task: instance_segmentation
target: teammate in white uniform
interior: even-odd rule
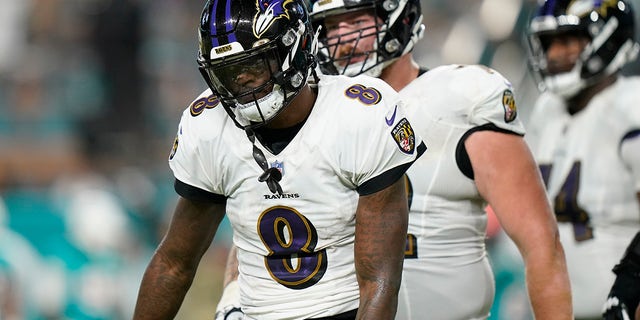
[[[424,30],[419,0],[380,1],[376,0],[353,1],[347,0],[315,1],[312,11],[313,24],[325,27],[320,36],[319,65],[325,73],[354,75],[364,73],[378,76],[400,92],[402,98],[407,104],[407,112],[415,129],[429,144],[429,151],[409,169],[407,184],[409,192],[410,214],[406,252],[397,319],[487,319],[493,301],[495,285],[484,242],[487,217],[484,211],[487,202],[491,205],[505,230],[517,244],[526,264],[528,290],[536,317],[540,319],[572,319],[570,288],[562,249],[557,234],[557,225],[546,198],[542,181],[533,158],[522,137],[525,132],[517,113],[512,85],[497,72],[484,66],[447,65],[427,71],[416,66],[410,51]]]
[[[175,316],[195,274],[199,260],[209,246],[225,213],[234,229],[233,242],[237,249],[240,305],[245,319],[353,319],[357,317],[376,319],[393,319],[396,309],[407,223],[406,194],[402,177],[407,169],[426,148],[421,139],[415,135],[396,92],[381,80],[369,77],[317,76],[315,72],[314,37],[304,3],[298,0],[275,1],[237,0],[226,1],[206,1],[200,23],[200,47],[198,60],[202,73],[210,88],[193,101],[183,114],[169,162],[175,176],[175,187],[180,198],[168,231],[150,263],[142,282],[135,313],[135,319],[167,319]],[[313,74],[314,86],[307,83],[308,74]]]
[[[619,260],[628,244],[640,227],[640,107],[640,77],[627,78],[618,75],[620,68],[637,55],[639,45],[634,42],[634,15],[629,3],[625,1],[548,1],[541,5],[530,24],[531,67],[544,91],[534,107],[528,126],[527,140],[540,166],[550,199],[554,205],[572,285],[575,317],[579,319],[601,319],[602,306],[613,283],[614,275],[611,270]]]

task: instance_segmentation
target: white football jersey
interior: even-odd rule
[[[408,171],[408,182],[410,206],[409,233],[398,311],[396,319],[484,319],[488,317],[493,300],[495,288],[494,279],[485,248],[485,233],[487,218],[484,209],[486,202],[481,198],[473,180],[461,172],[465,158],[459,155],[467,134],[476,130],[498,130],[523,135],[524,129],[517,115],[512,85],[497,72],[484,66],[472,65],[448,65],[433,69],[423,74],[400,92],[402,100],[406,102],[408,116],[417,134],[429,143],[429,150]]]
[[[170,165],[177,180],[199,189],[226,197],[227,215],[234,230],[233,242],[238,248],[240,300],[247,319],[303,319],[331,316],[358,308],[359,290],[354,267],[354,247],[355,215],[359,194],[367,194],[387,186],[396,181],[426,148],[421,139],[415,135],[396,92],[379,79],[367,77],[322,76],[318,86],[318,97],[311,113],[301,129],[284,149],[276,156],[256,140],[256,146],[263,151],[270,166],[279,168],[282,173],[282,195],[271,193],[265,183],[257,181],[262,171],[252,156],[252,147],[243,130],[238,129],[210,91],[206,91],[184,112],[179,128],[176,147],[170,158]]]
[[[533,110],[528,128],[527,140],[540,167],[559,221],[561,239],[566,255],[573,294],[575,317],[600,317],[602,306],[613,283],[614,275],[611,270],[621,258],[628,244],[640,227],[640,210],[636,194],[640,189],[640,111],[638,104],[640,100],[640,78],[619,78],[613,85],[595,96],[584,109],[572,116],[567,111],[565,103],[554,95],[546,93],[541,95]]]

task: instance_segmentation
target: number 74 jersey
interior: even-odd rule
[[[533,110],[525,139],[529,144],[541,169],[559,224],[560,237],[564,248],[572,287],[574,311],[576,317],[590,318],[601,314],[601,306],[614,280],[614,274],[610,271],[623,254],[628,243],[640,227],[640,210],[636,194],[640,191],[640,109],[637,104],[640,99],[640,78],[619,78],[613,85],[596,95],[584,109],[573,115],[569,114],[563,101],[550,94],[542,94]]]
[[[563,101],[550,94],[542,94],[532,113],[526,138],[539,165],[558,218],[562,222],[581,222],[588,221],[591,227],[632,224],[640,225],[640,211],[636,194],[640,189],[640,109],[638,103],[640,96],[640,78],[621,78],[613,85],[594,97],[584,109],[573,115],[569,114]],[[581,240],[582,236],[590,238],[587,234],[576,234],[577,240]]]

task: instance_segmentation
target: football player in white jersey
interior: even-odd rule
[[[430,143],[428,152],[409,169],[407,182],[410,206],[409,224],[402,284],[400,291],[397,319],[487,319],[494,297],[495,285],[484,242],[487,219],[484,209],[489,202],[509,236],[515,241],[524,259],[529,297],[537,319],[572,319],[570,289],[563,252],[558,237],[557,225],[546,197],[540,174],[523,137],[525,131],[517,114],[513,88],[508,80],[492,69],[476,65],[446,65],[427,71],[414,62],[411,50],[424,31],[419,0],[334,0],[314,2],[312,9],[313,26],[321,26],[319,60],[324,73],[354,75],[364,73],[379,77],[396,89],[407,104],[407,112],[416,131]]]
[[[409,123],[397,93],[383,81],[369,77],[316,76],[315,38],[303,0],[211,0],[206,2],[200,21],[198,62],[201,72],[209,87],[183,113],[169,161],[175,177],[175,189],[180,196],[170,226],[144,274],[135,311],[134,319],[170,319],[176,315],[194,277],[199,261],[209,246],[224,215],[228,216],[233,228],[233,243],[237,249],[238,273],[237,287],[244,319],[394,319],[401,276],[408,215],[403,177],[408,167],[427,149]],[[314,77],[312,86],[306,79]]]
[[[621,67],[636,58],[639,46],[634,39],[634,13],[628,1],[614,0],[602,1],[584,0],[578,1],[548,0],[538,8],[529,25],[530,64],[543,92],[534,106],[528,126],[527,140],[540,166],[550,199],[554,205],[572,286],[574,311],[577,319],[594,319],[602,317],[602,307],[614,280],[612,269],[623,254],[629,242],[640,227],[640,107],[640,78],[619,75]]]

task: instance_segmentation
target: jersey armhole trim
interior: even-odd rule
[[[472,166],[467,152],[464,144],[466,140],[472,133],[480,131],[484,131],[488,130],[503,133],[509,134],[520,135],[520,134],[504,129],[498,127],[492,123],[488,123],[483,125],[472,128],[465,133],[458,142],[455,153],[455,157],[456,163],[460,171],[467,177],[472,180],[474,180],[474,174]]]
[[[379,175],[367,181],[361,185],[356,188],[356,190],[360,196],[369,195],[377,192],[386,188],[394,183],[403,176],[408,169],[427,149],[427,148],[423,141],[416,149],[417,154],[416,158],[412,161],[396,167],[386,171]]]
[[[181,196],[185,198],[193,201],[204,202],[210,202],[220,204],[225,204],[227,199],[224,195],[214,193],[192,186],[181,181],[175,178],[174,184],[174,188],[177,193]]]
[[[622,138],[619,143],[618,149],[620,149],[625,140],[629,139],[633,139],[639,136],[640,136],[640,128],[636,128],[626,133]]]

